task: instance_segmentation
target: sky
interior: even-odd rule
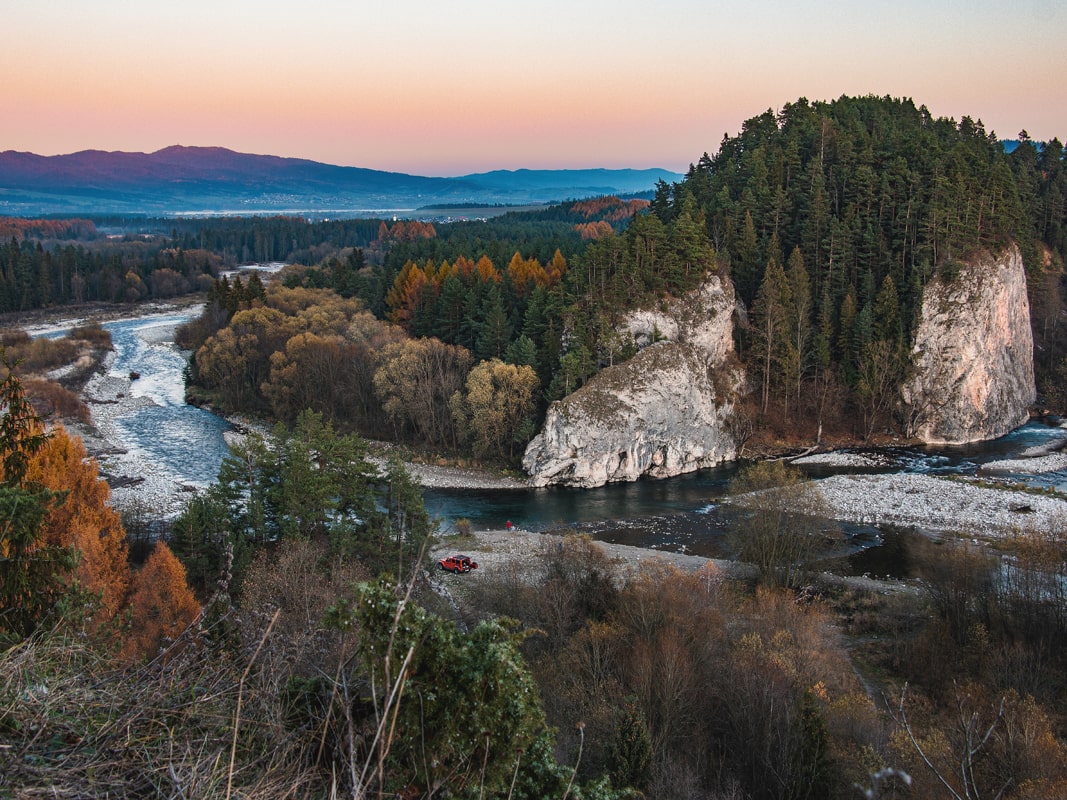
[[[679,172],[740,130],[744,120],[803,97],[813,101],[869,94],[911,98],[937,116],[979,119],[1001,138],[1013,138],[1024,128],[1035,140],[1067,139],[1067,7],[1061,0],[895,0],[798,0],[789,3],[760,0],[450,0],[180,0],[0,0],[6,34],[0,52],[0,149],[52,155],[90,149],[150,152],[170,145],[209,146],[423,175],[454,176],[495,169],[661,167]]]

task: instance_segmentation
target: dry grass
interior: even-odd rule
[[[91,417],[89,408],[75,393],[55,382],[31,378],[24,381],[25,391],[38,415],[44,420],[61,419],[74,419],[87,425],[90,421]]]
[[[314,764],[317,739],[296,726],[287,726],[283,675],[259,669],[255,653],[272,645],[266,634],[256,643],[215,641],[235,621],[227,616],[210,629],[192,629],[152,662],[129,670],[117,670],[107,655],[78,638],[56,632],[38,636],[0,653],[0,773],[3,777],[0,796],[20,798],[92,797],[243,798],[328,797],[332,793]]]
[[[0,341],[8,363],[15,366],[15,371],[22,379],[28,397],[39,415],[46,420],[72,419],[84,423],[89,421],[90,411],[77,395],[93,373],[98,369],[105,354],[111,347],[110,333],[97,324],[89,324],[73,329],[67,337],[53,339],[45,338],[33,339],[23,330],[0,330]]]

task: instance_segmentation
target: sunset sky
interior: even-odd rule
[[[705,151],[715,152],[724,134],[736,134],[745,119],[803,97],[813,100],[868,94],[910,97],[938,116],[973,116],[1004,139],[1026,128],[1034,139],[1067,138],[1067,6],[1060,0],[1022,0],[1012,3],[977,0],[808,0],[793,2],[690,0],[537,0],[455,0],[451,2],[338,0],[153,0],[3,0],[5,36],[0,55],[4,110],[0,117],[0,148],[51,155],[87,149],[151,151],[173,144],[213,146],[424,175],[456,175],[501,168],[661,167],[682,171]]]

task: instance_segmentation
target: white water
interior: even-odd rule
[[[140,377],[130,382],[130,396],[145,399],[134,410],[115,418],[114,422],[131,454],[157,466],[181,483],[206,486],[216,478],[220,464],[228,451],[222,434],[231,426],[218,416],[185,403],[183,374],[187,359],[173,342],[174,329],[188,318],[186,314],[107,323],[103,326],[111,333],[115,355],[109,374],[117,378],[125,378],[135,371]]]

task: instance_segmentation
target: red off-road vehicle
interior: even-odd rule
[[[442,569],[448,571],[455,573],[466,573],[478,568],[478,564],[474,561],[469,556],[460,554],[454,554],[440,560],[439,564]]]

